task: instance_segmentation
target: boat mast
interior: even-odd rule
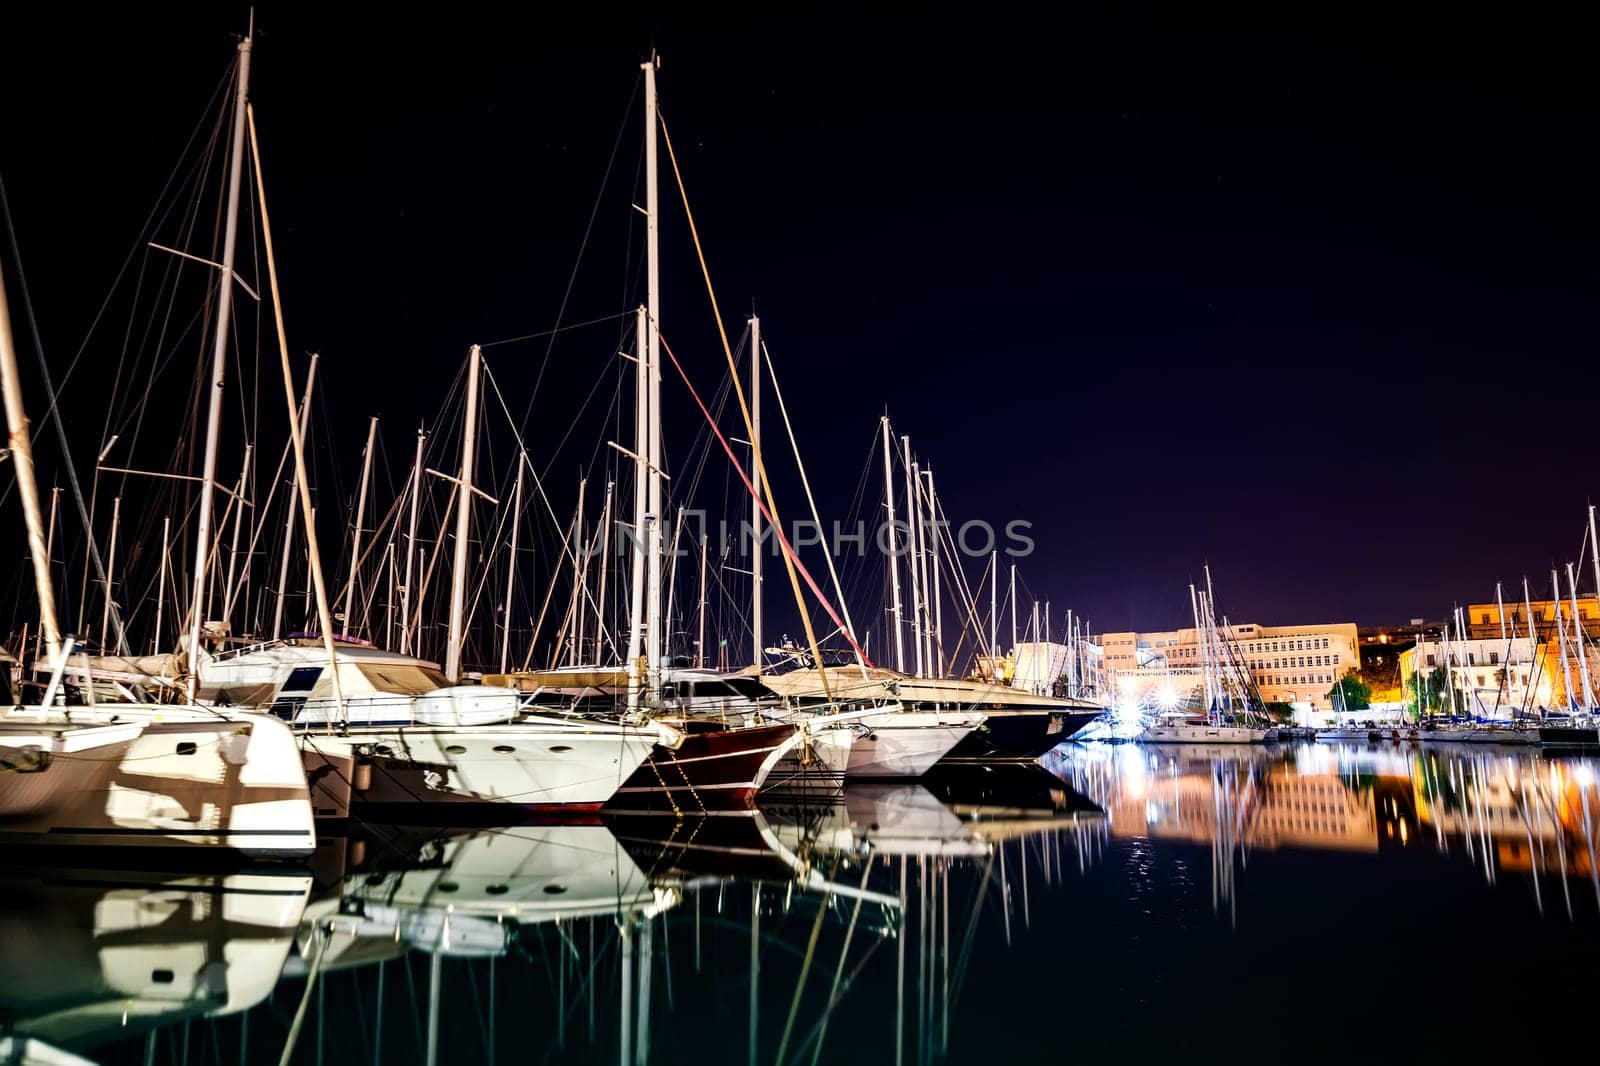
[[[1011,633],[1011,652],[1015,654],[1018,637],[1017,610],[1016,579],[1016,563],[1010,563],[1010,611]]]
[[[272,639],[277,640],[282,638],[282,624],[287,588],[287,578],[295,532],[300,510],[292,498],[287,503],[288,512],[285,522],[285,537],[280,562],[280,570],[277,584]],[[297,423],[299,436],[303,443],[308,430],[310,404],[319,358],[318,353],[311,353],[307,382],[303,391]]]
[[[1536,681],[1533,670],[1538,666],[1541,659],[1538,650],[1538,644],[1536,628],[1531,607],[1531,594],[1528,580],[1525,575],[1523,580],[1526,618],[1530,643],[1529,654],[1531,658],[1528,677],[1530,687],[1534,687]],[[1542,722],[1544,716],[1544,705],[1540,704],[1540,717]]]
[[[411,475],[407,544],[404,571],[404,579],[401,589],[402,624],[400,642],[400,652],[407,655],[410,651],[413,631],[413,618],[411,608],[414,569],[417,550],[417,534],[424,446],[427,436],[420,426],[417,435],[414,464]]]
[[[762,553],[761,468],[756,458],[761,446],[761,383],[760,318],[753,315],[748,320],[751,342],[750,396],[749,401],[752,435],[752,446],[750,462],[750,477],[753,488],[751,503],[752,554],[750,568],[751,572],[752,620],[752,661],[759,673],[764,657],[762,599],[763,565]]]
[[[571,607],[573,622],[568,644],[568,666],[577,666],[582,657],[582,631],[584,627],[584,596],[587,590],[586,583],[587,546],[584,535],[584,513],[586,493],[586,477],[580,477],[573,533],[572,584],[573,603]]]
[[[106,569],[105,593],[99,641],[103,649],[109,622],[113,593],[113,585],[117,555],[117,546],[120,523],[120,495],[114,497]]]
[[[935,676],[942,678],[945,673],[942,640],[942,601],[940,568],[941,548],[941,534],[932,468],[924,471],[926,477],[930,523],[932,531],[932,544],[929,564],[932,578],[932,624],[930,638],[930,658],[935,670]]]
[[[923,637],[921,623],[922,595],[919,570],[920,548],[918,533],[920,526],[920,514],[918,485],[919,481],[916,468],[911,459],[909,435],[901,435],[902,455],[906,481],[906,498],[908,530],[908,566],[911,587],[910,591],[912,622],[912,633],[915,655],[915,677],[924,677]]]
[[[352,536],[351,564],[345,592],[342,621],[344,632],[348,634],[352,631],[352,612],[357,593],[362,532],[378,419],[375,415],[369,419],[369,431],[363,453],[363,466],[358,489],[356,510]]]
[[[1594,505],[1589,505],[1588,509],[1589,531],[1589,541],[1597,601],[1600,601],[1600,542],[1596,536],[1596,518]]]
[[[253,24],[238,46],[238,64],[223,250],[219,273],[217,311],[213,349],[212,387],[209,391],[207,425],[197,528],[187,656],[187,696],[192,704],[197,690],[202,622],[207,608],[208,568],[213,517],[219,432],[227,365],[227,345],[230,327],[243,155],[253,28]]]
[[[628,709],[633,712],[639,709],[642,683],[640,664],[644,619],[644,590],[646,566],[646,548],[645,531],[647,500],[647,467],[648,375],[647,308],[641,305],[636,312],[636,372],[635,376],[636,408],[634,448],[631,454],[634,461],[634,500],[631,545],[630,626],[626,665],[628,674]]]
[[[894,505],[894,488],[891,477],[891,444],[889,419],[885,414],[880,420],[883,454],[883,466],[889,540],[889,558],[891,589],[891,613],[894,630],[895,664],[896,670],[903,674],[905,670],[905,658],[901,598],[899,558],[900,552]]]
[[[235,579],[238,568],[239,544],[244,517],[246,491],[250,486],[250,477],[254,445],[248,442],[245,447],[244,458],[235,499],[235,518],[231,537],[228,569],[225,584],[223,619],[231,622],[236,591]],[[245,576],[243,584],[247,586],[249,569],[247,564],[244,571]]]
[[[612,524],[613,482],[607,480],[601,520],[599,561],[598,566],[598,586],[595,610],[595,663],[601,663],[605,633],[605,613],[609,551],[609,534]]]
[[[699,571],[698,624],[696,647],[696,666],[703,669],[705,665],[706,582],[707,546],[707,537],[701,537]]]
[[[1581,627],[1573,564],[1569,562],[1566,566],[1573,624],[1573,636],[1574,654],[1579,663],[1585,710],[1594,708],[1594,697],[1587,662],[1587,656],[1583,647],[1583,636]]]
[[[648,347],[648,512],[646,516],[648,544],[647,573],[647,690],[652,697],[660,691],[661,628],[662,606],[661,597],[662,509],[660,375],[659,211],[657,166],[658,120],[655,76],[660,58],[653,53],[644,65],[646,138],[645,152],[646,186]]]
[[[1000,681],[1000,668],[997,650],[998,564],[998,551],[992,551],[990,571],[991,603],[989,631],[990,674],[993,682]]]
[[[514,488],[507,581],[503,613],[503,633],[500,660],[500,671],[503,675],[508,670],[512,601],[515,580],[523,486],[523,468],[526,461],[525,452],[519,450]]]
[[[1552,570],[1551,575],[1554,599],[1553,606],[1558,639],[1558,645],[1564,682],[1564,690],[1569,711],[1574,708],[1571,671],[1567,656],[1565,634],[1565,625],[1562,620],[1561,601],[1557,572]]]
[[[162,550],[158,575],[158,589],[155,634],[152,646],[152,654],[158,654],[161,646],[165,600],[165,591],[168,578],[168,570],[170,554],[170,516],[163,516]]]
[[[3,274],[0,274],[0,385],[3,389],[10,449],[23,508],[40,615],[40,623],[50,663],[54,668],[61,653],[61,640],[49,567],[49,557],[35,477],[28,421],[23,403]]]
[[[453,683],[459,682],[464,626],[466,575],[471,519],[480,365],[482,358],[480,345],[473,344],[469,352],[468,381],[460,476],[457,485],[457,511],[452,573],[452,585],[445,671],[447,678]]]
[[[1209,670],[1205,669],[1206,659],[1206,649],[1201,628],[1200,613],[1196,588],[1192,582],[1188,585],[1191,596],[1191,609],[1195,627],[1197,645],[1201,653],[1201,664],[1206,712],[1209,718],[1212,701]]]
[[[328,657],[329,678],[337,716],[344,720],[343,696],[332,628],[332,616],[322,569],[304,453],[304,437],[300,430],[294,407],[294,392],[280,292],[277,280],[275,255],[265,194],[261,160],[252,113],[247,109],[245,117],[249,122],[258,204],[280,361],[287,418],[291,433],[291,443],[295,461],[295,484],[307,524],[308,569],[311,575],[324,648]],[[195,673],[191,671],[189,682],[192,693],[197,681]],[[334,721],[328,719],[330,732]],[[191,658],[196,649],[191,645]]]

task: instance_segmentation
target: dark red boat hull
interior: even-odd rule
[[[781,750],[793,739],[799,727],[786,723],[732,729],[715,722],[693,722],[682,726],[688,734],[676,750],[660,747],[625,781],[605,807],[604,811],[683,815],[751,810],[762,782]]]

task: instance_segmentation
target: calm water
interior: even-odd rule
[[[1037,772],[944,776],[918,786],[851,788],[840,803],[792,797],[759,818],[527,827],[467,832],[366,828],[327,843],[310,873],[200,878],[131,872],[9,871],[0,877],[0,1019],[97,1061],[143,1063],[277,1062],[289,1044],[295,1062],[469,1062],[636,1063],[1003,1062],[1015,1058],[1248,1060],[1529,1056],[1586,1029],[1600,928],[1595,761],[1518,751],[1312,745],[1269,749],[1063,746]]]

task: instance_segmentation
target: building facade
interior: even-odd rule
[[[1510,719],[1550,705],[1561,693],[1553,668],[1559,669],[1549,645],[1522,637],[1505,639],[1423,640],[1400,655],[1402,689],[1407,700],[1413,703],[1417,697],[1416,675],[1419,667],[1426,679],[1436,670],[1447,667],[1454,691],[1440,694],[1442,709],[1487,719]]]
[[[1340,678],[1360,668],[1359,647],[1355,623],[1334,623],[1288,626],[1264,626],[1252,623],[1218,627],[1220,632],[1266,702],[1283,702],[1314,711],[1329,710],[1328,692]],[[1190,699],[1203,683],[1203,656],[1195,628],[1174,631],[1107,633],[1104,638],[1105,669],[1119,703],[1138,703],[1145,706],[1169,705]]]
[[[1505,630],[1501,628],[1502,613],[1500,603],[1494,602],[1469,604],[1466,608],[1468,635],[1476,639],[1500,638],[1506,636],[1528,636],[1528,607],[1531,606],[1534,629],[1538,636],[1552,642],[1557,639],[1556,622],[1558,613],[1568,641],[1572,641],[1574,612],[1571,598],[1559,600],[1535,600],[1529,605],[1520,600],[1506,602],[1504,606]],[[1576,617],[1588,638],[1600,638],[1600,599],[1593,595],[1579,595],[1576,601]]]

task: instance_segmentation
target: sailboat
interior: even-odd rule
[[[63,666],[72,653],[73,638],[60,635],[35,479],[28,420],[24,411],[4,277],[0,275],[0,385],[3,389],[12,458],[24,511],[44,641],[55,671],[41,704],[16,704],[0,715],[0,845],[13,849],[78,850],[91,854],[99,848],[158,850],[206,861],[305,856],[316,847],[310,803],[294,739],[281,722],[262,716],[167,705],[84,705],[61,702]]]
[[[1224,636],[1216,621],[1208,567],[1206,567],[1206,591],[1200,592],[1191,584],[1190,591],[1197,638],[1200,643],[1205,706],[1201,716],[1179,712],[1165,713],[1140,734],[1139,741],[1147,743],[1252,744],[1273,739],[1270,726],[1255,723],[1252,707],[1259,704],[1259,692],[1255,690],[1232,652],[1231,637]]]

